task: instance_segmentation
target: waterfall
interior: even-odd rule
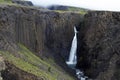
[[[74,28],[74,37],[73,38],[71,47],[70,52],[69,58],[67,62],[66,63],[70,68],[75,69],[77,78],[81,80],[86,80],[87,77],[84,77],[83,71],[82,73],[79,69],[76,69],[75,67],[77,63],[77,54],[76,56],[77,48],[77,31],[75,26]]]
[[[69,65],[71,65],[75,66],[77,62],[77,58],[76,54],[77,48],[77,31],[75,27],[74,28],[74,33],[75,33],[72,43],[70,51],[70,54],[69,59],[66,63]]]

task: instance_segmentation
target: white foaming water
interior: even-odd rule
[[[70,52],[69,59],[66,63],[70,68],[75,69],[77,78],[81,80],[86,80],[86,78],[84,76],[83,72],[82,72],[78,69],[75,68],[75,67],[77,63],[77,58],[76,54],[77,48],[77,31],[75,26],[74,29],[74,33],[75,33],[72,43]]]
[[[76,54],[77,48],[77,31],[75,27],[74,28],[74,33],[75,33],[72,43],[70,53],[69,59],[66,63],[69,65],[76,65],[77,63],[77,58]]]

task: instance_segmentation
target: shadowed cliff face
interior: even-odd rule
[[[119,80],[120,78],[120,67],[118,67],[120,62],[120,27],[120,13],[110,12],[89,12],[85,17],[83,25],[80,30],[82,32],[79,35],[79,39],[80,43],[79,48],[79,53],[78,66],[83,68],[82,69],[86,72],[84,73],[91,78],[94,78],[96,80]]]
[[[65,63],[65,59],[68,58],[69,53],[70,49],[70,44],[71,46],[72,39],[74,35],[73,28],[75,25],[78,26],[82,19],[82,16],[78,15],[80,14],[70,13],[62,13],[60,14],[55,12],[45,11],[28,10],[23,8],[24,9],[17,10],[18,12],[14,15],[16,15],[15,20],[15,37],[18,43],[21,43],[25,45],[31,50],[36,52],[38,56],[41,56],[41,58],[51,58],[51,57],[55,59],[56,63],[58,63],[60,66],[65,67],[64,65],[66,65]],[[68,67],[64,68],[67,69],[67,68]]]
[[[74,34],[73,32],[73,28],[75,25],[79,25],[79,23],[81,20],[82,15],[81,17],[79,14],[71,13],[60,13],[43,10],[39,10],[32,8],[23,7],[7,6],[3,5],[3,7],[0,7],[0,29],[1,39],[2,41],[3,35],[5,40],[10,42],[8,43],[12,45],[16,43],[22,43],[28,47],[31,50],[35,52],[39,53],[39,55],[45,54],[43,53],[48,49],[55,52],[55,53],[59,52],[60,53],[67,54],[70,47],[71,42]],[[6,46],[2,45],[5,44],[1,41],[1,49],[6,49]],[[15,45],[12,47],[16,47]],[[7,49],[9,49],[8,46]]]
[[[69,71],[65,63],[65,59],[68,58],[68,57],[73,36],[74,36],[74,32],[73,28],[76,24],[77,27],[81,21],[83,16],[79,14],[75,13],[60,13],[44,10],[32,8],[18,6],[2,5],[0,7],[0,50],[3,51],[7,51],[18,57],[17,50],[18,52],[19,48],[17,45],[18,43],[24,45],[33,52],[44,60],[50,60],[48,59],[55,61],[58,65],[63,67],[64,69]]]

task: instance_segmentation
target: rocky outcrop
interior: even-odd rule
[[[120,13],[116,12],[112,12],[98,11],[92,11],[85,15],[84,21],[82,25],[83,25],[80,29],[79,39],[80,43],[79,44],[79,48],[78,53],[79,57],[78,62],[79,60],[78,66],[82,68],[87,76],[96,80],[119,80],[120,78],[120,69],[119,65],[120,61]]]

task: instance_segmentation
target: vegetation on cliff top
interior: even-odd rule
[[[57,80],[61,79],[68,80],[74,80],[73,78],[68,75],[64,72],[63,72],[57,68],[42,60],[31,52],[25,47],[24,46],[19,44],[19,51],[15,54],[17,55],[14,55],[11,53],[7,51],[0,51],[0,55],[1,53],[5,59],[6,60],[13,64],[20,69],[27,72],[37,76],[40,77],[44,78],[44,80]]]
[[[53,11],[61,13],[66,13],[66,12],[70,13],[71,12],[78,13],[83,15],[87,13],[87,10],[81,8],[73,7],[69,7],[68,10],[53,10]],[[7,4],[12,5],[16,5],[18,4],[12,3],[12,0],[0,0],[0,4]],[[33,7],[32,5],[31,7]],[[29,5],[29,7],[30,7],[30,6]]]
[[[53,10],[53,11],[61,13],[71,12],[78,13],[83,15],[87,13],[87,9],[85,9],[74,7],[68,7],[68,10]]]
[[[0,0],[0,3],[12,3],[11,0]]]

